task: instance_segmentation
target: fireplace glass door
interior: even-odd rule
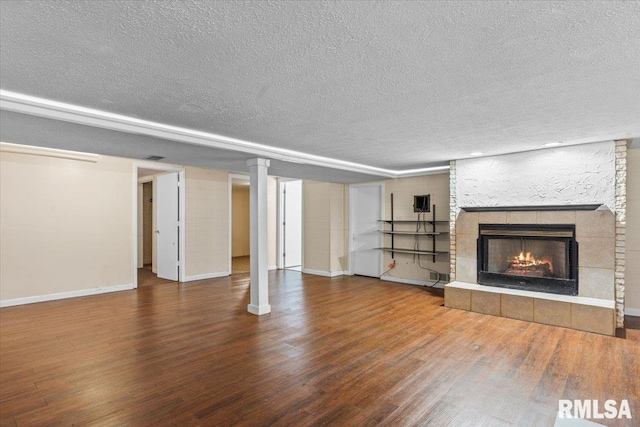
[[[573,295],[577,295],[577,244],[575,240],[575,227],[571,225],[503,225],[481,224],[478,245],[478,283],[483,284],[518,289]]]

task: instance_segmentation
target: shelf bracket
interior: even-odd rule
[[[390,194],[391,210],[391,232],[395,231],[394,228],[394,197],[393,193]],[[391,237],[391,250],[392,248],[391,255],[392,259],[395,259],[393,248],[394,250],[394,240],[395,236],[392,232]]]

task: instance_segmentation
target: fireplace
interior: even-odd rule
[[[578,247],[575,237],[575,225],[495,224],[479,224],[479,237],[477,242],[478,278],[479,284],[532,291],[569,295],[578,295]]]

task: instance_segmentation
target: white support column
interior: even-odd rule
[[[267,170],[270,165],[270,160],[259,158],[247,160],[250,171],[250,303],[247,310],[253,314],[260,315],[270,313],[271,309],[268,299],[268,256],[267,235],[268,231],[267,216]]]

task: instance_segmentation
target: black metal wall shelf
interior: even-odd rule
[[[402,231],[378,230],[381,232],[385,234],[406,235],[426,235],[430,236],[444,234],[449,234],[449,232],[422,232]]]
[[[437,251],[433,252],[433,251],[422,250],[404,249],[398,248],[382,247],[380,248],[376,248],[374,249],[382,250],[388,252],[406,253],[411,254],[427,255],[431,255],[435,257],[437,255],[447,254],[449,252]]]
[[[382,220],[378,220],[378,222],[393,223],[397,223],[395,224],[402,223],[414,223],[414,224],[418,222],[423,223],[427,223],[431,224],[434,223],[447,224],[450,222],[446,220],[419,220],[421,221],[415,220],[398,220],[388,219],[384,219]]]
[[[395,220],[394,215],[393,192],[391,195],[391,219],[382,219],[377,221],[392,225],[390,230],[383,229],[378,231],[381,233],[391,235],[391,246],[376,248],[374,249],[390,252],[393,260],[395,257],[395,253],[399,253],[419,255],[425,255],[432,256],[432,261],[435,263],[437,255],[448,254],[448,251],[440,251],[436,250],[436,236],[441,235],[449,234],[449,231],[440,231],[435,227],[440,224],[449,224],[449,221],[443,220],[436,220],[436,206],[432,204],[432,218],[428,220],[427,219],[405,220]],[[426,236],[432,239],[431,246],[431,250],[400,248],[395,248],[395,236],[413,236],[417,239],[421,236]],[[395,230],[395,224],[415,224],[417,228],[421,225],[431,224],[431,230],[427,231]]]

